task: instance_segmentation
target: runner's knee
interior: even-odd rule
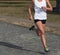
[[[41,30],[41,34],[44,35],[45,31],[44,33],[44,30]]]

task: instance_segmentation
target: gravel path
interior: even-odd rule
[[[46,36],[47,44],[51,51],[47,53],[45,52],[44,52],[42,44],[40,39],[37,35],[35,31],[33,30],[30,31],[29,28],[23,26],[17,25],[12,24],[4,22],[1,21],[0,24],[0,55],[60,55],[60,35],[57,35],[50,32],[46,32],[45,34]]]

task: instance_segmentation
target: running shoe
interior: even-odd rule
[[[49,52],[50,50],[46,47],[44,50],[45,52]]]

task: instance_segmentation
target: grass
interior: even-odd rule
[[[48,14],[48,22],[50,22],[56,24],[54,23],[59,24],[60,24],[60,14]]]
[[[28,4],[0,4],[0,7],[28,7],[30,5]]]
[[[23,7],[0,7],[0,16],[10,16],[22,18],[27,18],[28,16],[27,8]]]

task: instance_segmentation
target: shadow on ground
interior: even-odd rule
[[[15,45],[14,45],[10,43],[4,42],[0,42],[0,45],[5,46],[9,48],[18,49],[19,50],[32,52],[43,54],[45,54],[45,52],[41,52],[43,51],[39,52],[33,50],[25,49],[22,47]]]

